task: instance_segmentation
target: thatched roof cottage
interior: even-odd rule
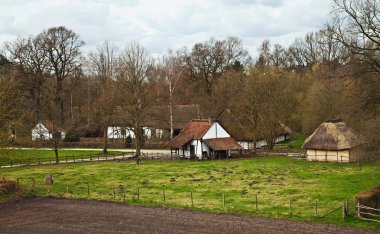
[[[338,120],[333,120],[322,123],[305,141],[302,147],[307,150],[307,157],[308,161],[324,161],[347,162],[357,161],[358,159],[357,146],[359,145],[359,141],[357,136],[351,128],[346,125],[347,124],[340,119],[336,119]]]

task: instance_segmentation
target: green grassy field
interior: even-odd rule
[[[29,149],[0,149],[0,165],[10,164],[27,163],[47,162],[51,160],[55,163],[55,155],[53,150]],[[85,158],[96,155],[102,155],[102,152],[98,150],[59,150],[59,160],[64,161],[68,156],[68,159],[72,159],[73,155],[77,159],[82,157]],[[114,151],[110,151],[109,154],[123,154],[120,152]]]
[[[380,229],[378,224],[357,220],[354,216],[354,195],[360,191],[373,187],[380,183],[380,164],[370,164],[359,167],[354,164],[308,162],[284,157],[264,157],[262,158],[244,159],[213,161],[145,161],[139,166],[133,161],[90,163],[0,169],[0,177],[11,179],[20,178],[20,185],[28,195],[44,196],[49,195],[72,198],[87,198],[123,202],[125,193],[125,202],[130,204],[192,208],[190,193],[192,193],[194,209],[218,212],[236,213],[285,218],[287,219],[334,223],[345,225]],[[316,201],[318,206],[318,217],[342,204],[344,200],[348,200],[350,216],[343,220],[340,210],[328,217],[323,219],[314,216]],[[44,176],[48,173],[54,174],[55,180],[54,186],[45,185]],[[32,183],[31,179],[35,179],[35,189],[31,191]],[[255,204],[256,194],[258,199],[258,211]],[[289,204],[291,198],[292,208],[289,214]],[[223,207],[223,193],[225,202]]]
[[[306,135],[300,134],[297,133],[292,140],[288,140],[283,142],[281,142],[275,145],[275,149],[280,149],[278,150],[285,149],[292,149],[296,150],[301,149],[302,146],[304,142],[307,137]]]

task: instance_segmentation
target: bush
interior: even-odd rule
[[[68,130],[63,141],[66,142],[78,142],[80,141],[80,137],[77,130],[73,128],[69,129],[71,130]]]

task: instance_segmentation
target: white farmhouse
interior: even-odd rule
[[[176,151],[177,155],[186,158],[198,158],[196,159],[208,158],[225,157],[229,156],[232,150],[241,150],[243,149],[230,135],[218,122],[212,122],[209,120],[191,120],[186,126],[181,133],[177,136],[171,141],[170,146]]]
[[[46,120],[44,121],[38,122],[32,130],[32,140],[49,140],[53,138],[53,134],[56,133],[63,139],[65,136],[66,132],[67,131],[60,127],[59,127],[52,122],[53,121]]]

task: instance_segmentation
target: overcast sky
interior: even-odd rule
[[[122,47],[130,41],[139,41],[152,55],[157,55],[171,49],[175,50],[186,46],[190,48],[197,42],[201,42],[211,38],[222,39],[228,36],[236,36],[242,39],[245,46],[253,57],[257,54],[257,48],[264,39],[270,39],[272,43],[279,43],[285,46],[289,45],[295,38],[302,37],[308,32],[319,29],[326,23],[330,10],[331,0],[107,0],[0,0],[0,43],[19,37],[37,34],[50,27],[63,25],[77,33],[86,42],[85,51],[91,50],[106,40],[114,42]]]

